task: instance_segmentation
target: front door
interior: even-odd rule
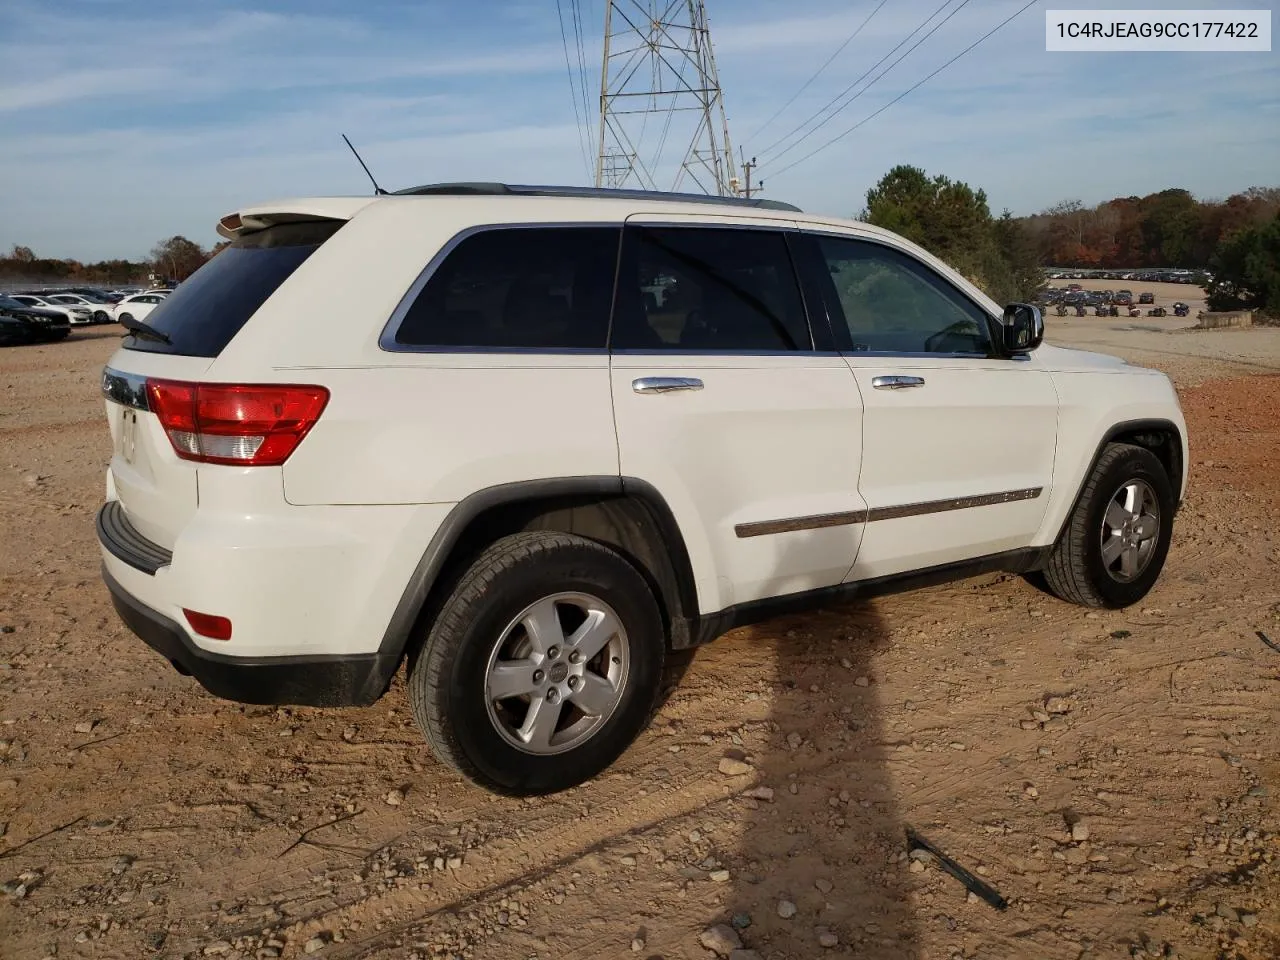
[[[685,536],[703,614],[769,596],[799,592],[840,583],[855,556],[861,528],[853,520],[864,505],[857,486],[861,431],[860,394],[844,360],[832,348],[824,318],[821,337],[815,344],[792,263],[788,230],[761,228],[727,218],[681,218],[679,223],[630,221],[625,231],[611,338],[611,378],[622,476],[647,479],[668,502]]]
[[[866,527],[857,558],[846,580],[864,580],[958,562],[1027,547],[1039,529],[1049,497],[1056,441],[1058,402],[1052,379],[1032,354],[1018,360],[997,355],[992,345],[993,319],[982,306],[923,259],[870,237],[817,235],[807,249],[819,252],[832,322],[858,385],[864,406],[863,451],[858,487],[867,504]]]

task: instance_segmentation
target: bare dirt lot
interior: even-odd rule
[[[1053,600],[1020,578],[993,576],[738,630],[697,653],[642,740],[599,780],[561,795],[529,801],[492,798],[438,766],[413,727],[401,682],[372,709],[255,709],[213,699],[142,646],[117,620],[100,583],[93,525],[109,448],[96,379],[119,330],[78,331],[65,344],[0,351],[0,884],[0,958],[80,957],[561,958],[711,958],[707,928],[724,923],[760,958],[1280,957],[1280,576],[1276,518],[1280,502],[1280,375],[1280,330],[1183,333],[1114,330],[1124,321],[1051,321],[1051,338],[1119,353],[1173,371],[1191,427],[1192,477],[1164,577],[1140,608],[1095,614]],[[1001,891],[1009,909],[996,911],[935,865],[907,857],[909,826]],[[726,755],[748,761],[748,772],[727,777],[717,766]]]

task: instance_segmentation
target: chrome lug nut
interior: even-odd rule
[[[574,650],[570,654],[568,659],[571,664],[577,664],[582,663],[583,657],[580,651]]]
[[[559,689],[553,688],[548,691],[546,700],[550,703],[555,704],[560,701],[560,694]]]
[[[558,658],[560,653],[560,648],[557,646],[551,646],[547,652],[547,657],[553,660]]]
[[[577,689],[580,684],[580,678],[576,676],[572,676],[568,678],[568,686],[572,689]]]
[[[545,678],[545,671],[538,669],[533,672],[532,679],[535,684],[541,684]]]

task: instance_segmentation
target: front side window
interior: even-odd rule
[[[809,351],[814,348],[785,236],[780,231],[684,226],[678,227],[628,227],[610,345],[615,350],[648,350],[740,352]]]
[[[485,229],[463,238],[436,268],[406,312],[396,332],[395,343],[408,346],[498,350],[604,349],[606,342],[620,231],[617,227],[562,227],[518,227]]]
[[[909,353],[974,353],[987,355],[991,347],[987,315],[928,266],[902,252],[875,242],[819,235],[818,244],[834,287],[835,296],[850,334],[854,351]]]

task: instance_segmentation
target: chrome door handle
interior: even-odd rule
[[[684,390],[702,390],[704,386],[702,379],[687,377],[642,377],[632,381],[633,392],[641,394],[663,393]]]
[[[874,389],[897,390],[925,386],[925,379],[913,376],[895,376],[883,375],[872,378],[872,385]]]

